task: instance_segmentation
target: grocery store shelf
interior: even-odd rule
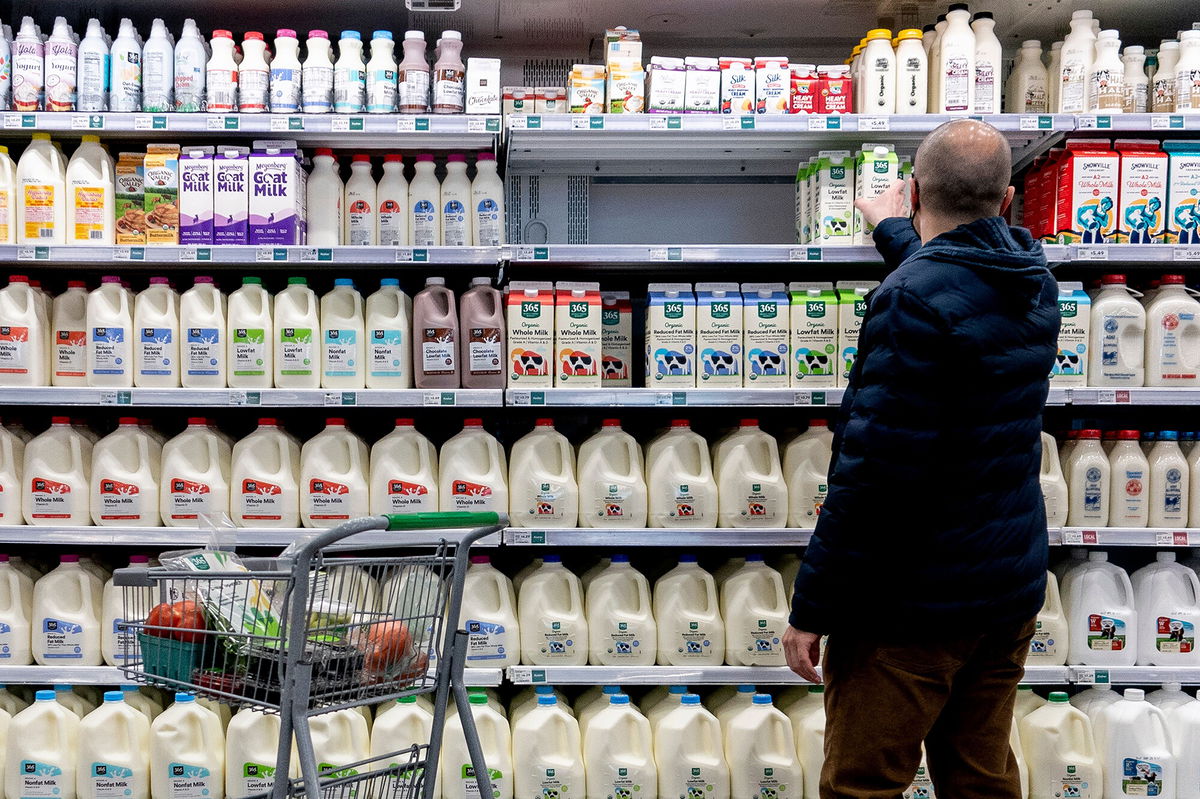
[[[640,528],[614,529],[582,528],[548,529],[520,528],[510,527],[503,532],[503,545],[524,546],[636,547],[728,547],[733,541],[740,547],[807,546],[813,531],[793,528]]]
[[[698,667],[644,666],[615,667],[597,666],[548,666],[540,667],[516,666],[507,668],[506,675],[509,682],[518,685],[545,683],[560,685],[703,685],[742,684],[765,685],[810,684],[785,667],[755,667],[733,666]],[[1023,682],[1027,684],[1063,684],[1067,682],[1067,667],[1027,667]]]
[[[51,526],[0,525],[0,544],[84,546],[171,547],[206,546],[213,542],[213,532],[206,528],[181,527]],[[454,543],[469,531],[449,529],[430,533],[402,531],[376,531],[358,534],[331,548],[402,547],[410,540],[426,541],[444,539]],[[235,546],[286,547],[301,537],[317,534],[322,530],[302,528],[265,529],[261,528],[222,528],[222,537],[231,532]],[[473,547],[493,548],[500,545],[502,535],[498,533],[479,540]]]
[[[19,684],[42,685],[60,684],[79,685],[117,685],[134,683],[119,668],[104,666],[55,666],[32,665],[22,666],[0,665],[0,684]]]
[[[1162,528],[1121,528],[1117,527],[1095,528],[1064,527],[1060,531],[1060,544],[1068,546],[1106,546],[1175,547],[1200,546],[1200,529]]]
[[[112,389],[84,387],[0,387],[0,405],[102,406],[177,407],[211,408],[216,407],[405,407],[500,407],[503,403],[503,391],[486,389],[432,390],[413,389],[395,390],[383,389],[341,390],[319,389],[217,389],[147,388]]]
[[[541,390],[511,389],[506,390],[506,404],[514,406],[581,407],[644,407],[659,406],[682,407],[755,407],[778,406],[838,406],[844,392],[843,388],[803,390],[789,389],[704,389],[666,390],[652,388],[586,389],[554,388]]]
[[[141,263],[156,264],[228,265],[251,266],[261,269],[337,263],[352,265],[498,265],[507,250],[499,247],[435,247],[423,248],[374,246],[322,248],[303,246],[241,245],[198,246],[157,245],[153,246],[69,245],[0,245],[0,261],[79,265],[111,263],[124,265]]]
[[[1068,250],[1065,258],[1061,259],[1073,263],[1106,262],[1127,265],[1155,265],[1174,262],[1181,269],[1200,262],[1200,246],[1161,244],[1076,244],[1058,248]]]
[[[1069,403],[1073,405],[1125,405],[1166,406],[1194,406],[1200,403],[1200,388],[1176,388],[1154,387],[1121,389],[1088,387],[1070,389]]]
[[[1200,130],[1200,117],[1180,114],[1144,114],[1082,115],[1075,118],[1077,131],[1103,131],[1108,130],[1126,132],[1136,131],[1147,132],[1195,131]]]
[[[583,245],[550,244],[546,245],[515,245],[507,248],[507,256],[514,264],[606,264],[610,265],[633,264],[656,264],[656,271],[670,268],[671,264],[702,264],[747,263],[756,264],[829,263],[882,264],[882,259],[874,246],[831,246],[744,244],[739,245],[673,244],[633,245],[591,244]],[[1070,247],[1060,245],[1045,245],[1046,256],[1052,262],[1068,260]]]
[[[1200,685],[1200,667],[1143,666],[1099,668],[1076,666],[1068,666],[1070,683],[1086,685],[1100,684],[1141,685],[1157,685],[1168,682],[1177,682],[1187,685]]]

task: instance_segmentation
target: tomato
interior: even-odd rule
[[[202,633],[206,628],[205,616],[199,605],[192,601],[182,601],[171,604],[163,603],[153,608],[146,620],[147,628],[170,628],[168,629],[146,629],[147,634],[171,638],[188,643],[200,643],[204,637]]]
[[[364,668],[369,671],[384,672],[401,664],[410,654],[412,639],[409,630],[403,622],[390,621],[371,624],[366,627],[366,639],[362,647],[364,654]]]

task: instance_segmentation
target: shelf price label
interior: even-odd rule
[[[407,133],[416,132],[428,132],[430,129],[430,118],[422,116],[412,117],[403,116],[397,119],[397,132]]]
[[[104,128],[104,117],[99,114],[83,115],[73,115],[71,121],[71,130],[95,130]]]
[[[802,247],[790,248],[788,254],[788,260],[794,262],[818,262],[823,260],[823,248],[819,247]]]
[[[190,245],[179,248],[179,261],[192,261],[203,262],[212,260],[212,249],[209,247],[201,247]]]
[[[1071,674],[1072,682],[1085,685],[1094,685],[1109,684],[1111,680],[1109,671],[1106,669],[1097,669],[1077,667],[1071,667]]]
[[[755,130],[756,120],[754,116],[724,116],[722,119],[722,129],[727,131],[746,130]]]
[[[19,128],[24,129],[37,127],[37,114],[4,114],[4,128]]]
[[[1049,115],[1022,115],[1019,122],[1019,130],[1024,131],[1053,130],[1053,116]]]
[[[430,407],[451,407],[456,406],[456,393],[453,391],[427,391],[423,393],[422,402],[423,406]]]
[[[132,392],[129,390],[110,390],[101,392],[100,397],[100,405],[132,405]]]
[[[861,132],[874,131],[890,131],[890,122],[888,117],[860,117],[858,121],[858,129]]]
[[[288,249],[285,247],[256,247],[256,262],[284,262],[288,261]]]
[[[811,115],[808,119],[808,131],[840,130],[843,128],[841,115]]]
[[[648,117],[649,127],[650,130],[681,130],[683,118],[678,115],[671,115],[667,116],[661,115],[653,115]]]
[[[1177,261],[1192,262],[1200,261],[1200,247],[1175,246],[1173,250],[1173,260]]]
[[[1079,129],[1112,129],[1112,116],[1079,116],[1077,119],[1077,125]]]
[[[113,249],[112,256],[112,260],[117,261],[145,261],[145,247],[140,247],[118,246]]]
[[[231,390],[229,393],[228,405],[233,406],[258,406],[262,404],[262,396],[260,391],[247,391]]]
[[[1103,405],[1116,404],[1129,404],[1131,401],[1131,394],[1129,390],[1125,389],[1119,390],[1107,389],[1097,391],[1097,404]]]
[[[516,530],[505,530],[505,541],[519,545],[546,545],[546,531]]]
[[[688,395],[686,391],[674,391],[670,392],[655,392],[655,405],[664,407],[681,406],[688,406]]]
[[[324,406],[357,406],[357,392],[353,391],[326,391],[324,394]]]
[[[799,406],[810,406],[814,405],[821,406],[827,405],[827,392],[823,391],[797,391],[794,395],[793,404]]]
[[[659,261],[679,261],[683,260],[683,252],[682,248],[676,247],[668,248],[648,248],[648,260]]]
[[[364,118],[360,117],[340,115],[334,115],[330,121],[332,132],[360,132],[364,130]]]
[[[1178,115],[1164,115],[1156,114],[1151,117],[1150,126],[1152,130],[1181,130],[1185,129],[1185,117]]]
[[[230,131],[235,131],[240,129],[240,120],[238,116],[234,115],[216,115],[207,117],[207,129],[219,131],[221,130]]]
[[[1189,546],[1189,534],[1185,531],[1155,531],[1155,542],[1156,546],[1178,547],[1185,547]]]
[[[1076,248],[1076,260],[1085,261],[1105,261],[1109,260],[1109,248],[1105,246],[1080,246]]]
[[[50,256],[50,248],[47,246],[22,246],[17,248],[17,260],[48,260]]]
[[[1096,545],[1100,542],[1097,531],[1093,530],[1064,529],[1062,533],[1062,538],[1063,544],[1069,546]]]

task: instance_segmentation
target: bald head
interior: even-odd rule
[[[914,173],[919,185],[919,203],[929,211],[961,224],[998,215],[1010,184],[1012,165],[1009,143],[997,129],[985,123],[973,120],[956,120],[941,125],[928,135],[918,149],[914,163]]]

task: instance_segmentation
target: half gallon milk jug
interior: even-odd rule
[[[593,528],[641,528],[646,526],[648,494],[645,479],[645,465],[641,447],[635,438],[622,430],[619,419],[605,419],[601,431],[585,441],[579,448],[578,467],[580,499],[579,506],[579,526]]]
[[[1197,799],[1200,795],[1200,759],[1195,754],[1200,751],[1200,698],[1181,705],[1168,715],[1168,722],[1173,750],[1179,770],[1177,785],[1177,799]]]
[[[1092,299],[1088,373],[1090,385],[1103,386],[1134,387],[1143,385],[1145,380],[1145,360],[1146,308],[1137,300],[1138,294],[1127,289],[1125,275],[1105,275],[1102,280],[1102,290]]]
[[[726,663],[732,665],[776,666],[785,664],[781,640],[788,623],[790,607],[780,574],[765,564],[761,555],[748,555],[745,565],[725,582],[721,589],[721,613],[726,625]]]
[[[208,515],[217,518],[229,512],[231,448],[227,442],[209,427],[204,417],[188,418],[188,427],[164,445],[162,455],[162,480],[160,492],[160,508],[163,525],[171,527],[197,526],[201,516]]]
[[[146,619],[157,602],[155,591],[149,587],[137,588],[117,586],[111,577],[104,584],[102,596],[101,628],[102,632],[101,645],[102,658],[107,665],[118,666],[132,660],[140,660],[140,646],[136,632],[125,625],[125,621],[141,621]],[[129,569],[148,569],[148,557],[144,555],[131,555],[129,559]]]
[[[742,709],[730,719],[724,730],[724,747],[726,760],[730,767],[731,797],[793,796],[792,791],[803,783],[792,726],[786,715],[774,707],[769,694],[755,694],[750,705]]]
[[[415,744],[428,741],[431,734],[434,720],[432,712],[414,696],[406,696],[380,706],[370,732],[370,758],[377,761],[376,769],[383,770],[407,763],[407,757],[403,754],[393,762],[379,760],[386,755],[407,750]],[[390,777],[384,787],[385,795],[401,795],[407,782],[402,778]],[[271,751],[278,741],[278,731],[273,740],[263,737],[263,753]],[[440,783],[434,790],[434,799],[441,799]],[[232,724],[226,740],[233,734]],[[419,778],[424,772],[421,768],[417,773]],[[264,790],[270,790],[269,783]],[[437,779],[436,773],[430,777]]]
[[[1149,462],[1139,443],[1139,432],[1135,430],[1122,430],[1117,433],[1117,442],[1109,454],[1111,474],[1111,493],[1110,524],[1115,527],[1146,527],[1149,518],[1148,488],[1151,477]]]
[[[179,314],[180,335],[181,382],[184,387],[209,388],[222,388],[226,386],[227,354],[222,338],[227,328],[226,297],[215,287],[212,277],[200,276],[195,278],[194,287],[181,294]]]
[[[416,388],[447,388],[454,389],[460,387],[460,368],[458,348],[459,322],[454,295],[445,285],[445,278],[429,277],[423,290],[413,300],[413,355],[415,382]]]
[[[32,525],[88,525],[90,521],[89,503],[88,499],[92,461],[92,444],[90,439],[72,426],[69,417],[52,417],[50,428],[29,442],[24,448],[22,506],[25,523]]]
[[[114,168],[112,160],[96,136],[85,135],[69,161],[66,172],[68,222],[67,241],[74,244],[112,244],[114,240],[115,219]]]
[[[5,795],[15,797],[59,797],[66,799],[76,796],[76,775],[79,747],[80,720],[74,713],[57,702],[54,690],[38,690],[34,703],[13,717],[9,724],[4,765]]]
[[[87,386],[87,339],[86,310],[88,294],[85,281],[72,281],[67,282],[67,291],[54,297],[52,305],[51,334],[53,351],[51,357],[51,383],[56,386]]]
[[[480,668],[502,668],[519,663],[521,641],[517,612],[517,603],[512,584],[508,577],[491,565],[489,556],[483,555],[471,555],[471,564],[465,576],[461,615],[459,627],[468,633],[467,662],[469,666]]]
[[[517,441],[512,447],[509,472],[510,516],[513,525],[518,527],[571,528],[576,526],[579,513],[579,490],[575,478],[576,470],[575,451],[566,437],[554,430],[553,419],[537,419],[534,430]]]
[[[410,297],[400,290],[398,278],[382,278],[379,289],[366,298],[366,387],[373,388],[407,389],[413,387],[412,356],[412,302]]]
[[[322,328],[322,386],[328,388],[363,388],[365,384],[365,322],[362,296],[354,286],[354,281],[346,278],[337,278],[333,290],[321,297],[320,308]]]
[[[0,524],[19,524],[23,523],[22,506],[24,486],[22,477],[23,473],[25,441],[8,428],[0,427]]]
[[[509,492],[507,482],[508,468],[503,448],[495,437],[484,430],[482,419],[465,419],[463,430],[442,445],[439,469],[439,502],[441,511],[506,512],[509,506]]]
[[[141,387],[175,387],[180,385],[180,350],[179,297],[166,277],[151,277],[148,288],[137,294],[134,303],[133,319],[134,385]]]
[[[583,743],[588,797],[625,797],[629,799],[648,799],[659,796],[657,789],[657,769],[653,755],[653,741],[649,721],[630,703],[629,696],[617,694],[610,697],[609,704],[593,716],[583,733]]]
[[[725,760],[723,738],[720,725],[715,716],[703,707],[697,694],[687,693],[682,696],[680,703],[660,718],[654,730],[654,755],[657,768],[660,796],[704,797],[708,799],[729,799],[729,768]]]
[[[150,734],[151,795],[157,799],[168,796],[174,799],[224,799],[225,757],[224,734],[219,716],[197,703],[195,695],[176,693],[173,704],[152,722]]]
[[[438,461],[437,451],[428,439],[416,430],[412,419],[397,419],[395,429],[372,445],[370,453],[370,513],[375,514],[437,512],[439,506]]]
[[[345,187],[339,175],[339,163],[330,148],[316,148],[313,158],[313,168],[308,177],[306,186],[307,198],[307,242],[310,246],[329,247],[341,245],[343,240]]]
[[[717,483],[713,474],[708,445],[703,437],[693,432],[687,420],[673,420],[669,430],[651,441],[647,449],[647,482],[650,488],[648,504],[649,527],[710,528],[717,525],[718,496]]]
[[[333,770],[344,776],[352,776],[359,773],[356,769],[345,767],[368,759],[370,746],[369,731],[366,719],[357,709],[345,709],[311,717],[309,723],[315,757],[320,771]]]
[[[825,419],[814,419],[810,424],[809,429],[787,445],[784,452],[783,471],[786,477],[788,501],[788,511],[787,526],[805,529],[813,529],[828,492],[828,475],[832,454],[833,433]]]
[[[10,563],[8,554],[0,554],[0,664],[16,666],[30,665],[33,661],[31,647],[31,634],[33,613],[32,604],[34,589],[33,580]]]
[[[316,295],[308,286],[305,277],[290,277],[286,288],[274,296],[274,386],[281,388],[317,388],[320,384],[319,349],[314,342],[320,334],[318,303]]]
[[[788,489],[780,463],[777,440],[759,429],[757,419],[743,419],[739,428],[722,439],[713,448],[714,470],[719,490],[719,527],[779,527],[785,524],[788,514]]]
[[[1163,275],[1157,294],[1147,307],[1146,363],[1146,386],[1192,386],[1200,384],[1200,303],[1186,286],[1183,275]]]
[[[1048,703],[1019,721],[1021,747],[1029,771],[1030,785],[1030,799],[1059,799],[1066,796],[1093,799],[1101,799],[1102,783],[1102,766],[1094,740],[1091,721],[1084,712],[1071,706],[1065,692],[1052,692]]]
[[[1108,525],[1111,499],[1111,468],[1100,441],[1102,431],[1089,429],[1079,431],[1078,441],[1072,450],[1065,466],[1069,488],[1069,504],[1067,525],[1079,527],[1102,527]]]
[[[502,389],[506,386],[505,360],[505,328],[504,307],[501,293],[491,285],[491,279],[486,277],[472,278],[471,288],[459,299],[460,319],[460,359],[463,388]]]
[[[345,521],[367,515],[369,507],[368,450],[361,438],[346,429],[345,420],[341,418],[328,418],[324,431],[305,442],[300,454],[301,518],[304,527],[333,527]]]
[[[255,431],[241,440],[232,448],[231,477],[230,516],[239,527],[294,528],[299,526],[300,466],[300,446],[296,439],[281,428],[275,418],[261,418]]]
[[[122,690],[105,691],[103,704],[83,718],[79,727],[79,751],[77,775],[77,794],[80,799],[107,799],[111,797],[124,797],[128,799],[150,799],[150,761],[149,754],[150,720],[131,705],[126,703]]]
[[[226,732],[225,748],[226,758],[225,791],[227,799],[241,799],[270,792],[275,782],[276,758],[280,736],[280,717],[276,714],[269,714],[257,709],[247,707],[238,711],[231,719]],[[289,777],[299,774],[299,764],[294,747]]]
[[[1067,617],[1061,600],[1058,582],[1054,574],[1047,572],[1047,588],[1044,603],[1037,616],[1035,632],[1027,658],[1032,665],[1065,665],[1067,656],[1069,638]]]
[[[801,769],[804,784],[803,795],[819,796],[819,782],[824,760],[824,749],[826,718],[824,703],[823,686],[813,686],[814,689],[820,689],[821,693],[817,695],[820,701],[812,704],[807,712],[789,712],[788,716],[792,723],[797,749],[797,759]]]
[[[694,555],[682,554],[676,567],[659,578],[654,587],[654,616],[658,622],[657,664],[675,666],[719,666],[724,663],[725,641],[725,627],[721,616],[717,591],[712,575],[699,566]]]
[[[1119,567],[1107,562],[1107,553],[1094,551],[1089,553],[1088,563],[1071,571],[1064,580],[1063,600],[1068,612],[1069,663],[1090,666],[1133,666],[1137,656],[1139,628],[1133,588],[1128,575]]]
[[[1200,665],[1200,652],[1196,647],[1196,629],[1200,622],[1200,580],[1195,571],[1177,563],[1175,552],[1157,552],[1156,562],[1136,571],[1131,578],[1139,620],[1137,659],[1137,665],[1170,666]]]
[[[538,696],[536,705],[514,722],[512,730],[514,778],[514,797],[586,796],[584,765],[579,724],[552,694]]]
[[[50,384],[50,325],[41,300],[25,275],[10,276],[8,285],[0,290],[0,386],[44,386]]]
[[[101,285],[89,295],[86,314],[87,326],[87,377],[89,385],[109,387],[129,387],[133,385],[134,363],[132,342],[133,334],[132,302],[129,294],[121,285],[121,278],[114,276],[104,276]]]
[[[117,430],[97,442],[93,449],[91,476],[91,516],[94,524],[102,526],[155,527],[160,526],[159,499],[161,468],[161,446],[158,441],[140,427],[136,417],[120,417]]]
[[[521,587],[517,605],[521,639],[522,663],[526,665],[583,665],[587,662],[589,634],[584,608],[584,598],[579,578],[564,567],[558,555],[546,555],[539,569],[525,579]]]
[[[230,388],[267,388],[273,386],[274,332],[271,297],[258,277],[244,277],[240,288],[234,291],[228,298],[227,327],[225,332],[227,376]]]
[[[33,244],[42,245],[65,244],[67,240],[66,199],[66,162],[61,152],[51,141],[48,133],[33,133],[17,164],[15,218],[17,229],[16,240],[18,244]]]
[[[1149,465],[1149,502],[1148,523],[1150,527],[1160,528],[1186,525],[1188,521],[1189,484],[1190,479],[1188,462],[1178,445],[1178,432],[1168,430],[1159,432],[1158,438],[1148,455]]]
[[[632,665],[654,665],[657,651],[657,633],[649,583],[643,574],[632,568],[627,555],[613,554],[611,564],[591,582],[586,592],[587,622],[589,633],[589,661],[592,665],[607,666]]]
[[[15,208],[16,174],[16,165],[9,155],[7,146],[0,150],[0,243],[7,244],[15,244],[17,235],[16,224],[14,217]],[[2,49],[4,45],[0,44],[0,58],[3,54]],[[0,95],[4,92],[0,88]],[[0,98],[0,104],[4,100]]]
[[[61,555],[58,567],[35,583],[32,606],[33,616],[32,649],[35,662],[41,665],[76,666],[93,666],[101,664],[101,611],[103,586],[100,580],[81,566],[78,555]]]
[[[469,698],[472,714],[495,799],[512,799],[514,795],[512,748],[512,737],[508,721],[500,712],[490,706],[486,694],[473,694]],[[456,715],[447,721],[440,770],[442,794],[445,799],[473,799],[480,796],[474,774],[474,768],[467,747],[461,719]]]
[[[1095,726],[1095,738],[1100,760],[1104,767],[1105,796],[1157,796],[1167,799],[1176,797],[1177,763],[1171,749],[1171,743],[1165,713],[1145,700],[1144,690],[1131,688],[1124,691],[1123,699],[1104,707]]]
[[[1056,440],[1050,434],[1043,432],[1041,437],[1042,453],[1040,473],[1040,482],[1044,500],[1048,527],[1060,527],[1066,522],[1068,508],[1068,491],[1066,479],[1062,470]]]

